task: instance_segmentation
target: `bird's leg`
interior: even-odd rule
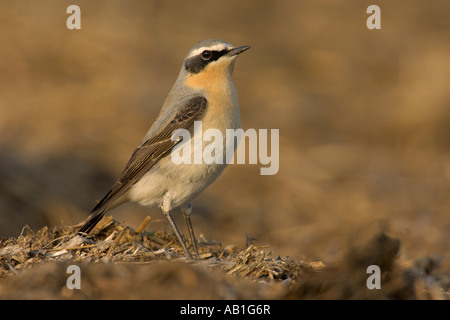
[[[161,207],[162,211],[163,212],[173,231],[176,235],[180,244],[182,247],[185,253],[188,258],[192,258],[191,254],[187,248],[186,244],[181,235],[172,217],[171,212],[171,203],[172,197],[170,193],[167,193],[164,198],[163,203]]]
[[[199,257],[199,253],[198,249],[197,240],[196,240],[192,224],[190,217],[190,215],[192,211],[192,204],[188,203],[189,204],[184,204],[181,208],[181,210],[185,218],[186,222],[194,249],[195,253],[196,256]]]

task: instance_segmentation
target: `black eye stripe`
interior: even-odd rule
[[[222,56],[228,52],[228,50],[224,50],[220,51],[209,51],[211,52],[211,56],[210,61],[215,61],[217,60]]]
[[[198,73],[202,70],[210,63],[217,60],[229,51],[229,50],[224,49],[226,50],[216,51],[212,51],[206,50],[199,54],[186,60],[185,65],[186,70],[189,72],[194,73]],[[203,56],[205,52],[206,51],[210,52],[210,58],[205,60]]]

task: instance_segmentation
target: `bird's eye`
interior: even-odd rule
[[[206,61],[206,60],[210,60],[212,55],[211,52],[211,51],[206,50],[201,53],[202,59]]]

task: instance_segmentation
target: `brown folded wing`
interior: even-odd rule
[[[94,208],[91,212],[92,214],[85,224],[80,228],[79,232],[89,233],[101,219],[104,213],[112,203],[119,199],[123,195],[146,173],[161,159],[168,155],[174,146],[182,140],[172,141],[171,138],[173,131],[179,129],[188,129],[193,125],[194,121],[200,118],[207,106],[207,99],[201,96],[197,96],[188,100],[171,121],[157,134],[149,138],[138,146],[135,150],[118,180],[111,189],[99,203]]]

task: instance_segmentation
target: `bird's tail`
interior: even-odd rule
[[[96,206],[92,209],[91,214],[91,215],[81,228],[80,228],[78,232],[87,233],[89,233],[103,217],[106,212],[109,208],[109,204],[107,202],[111,193],[111,191],[109,191],[103,198],[103,199],[98,202]]]
[[[105,209],[103,210],[95,211],[78,231],[79,232],[85,233],[89,233],[97,224],[103,217],[106,211]]]

